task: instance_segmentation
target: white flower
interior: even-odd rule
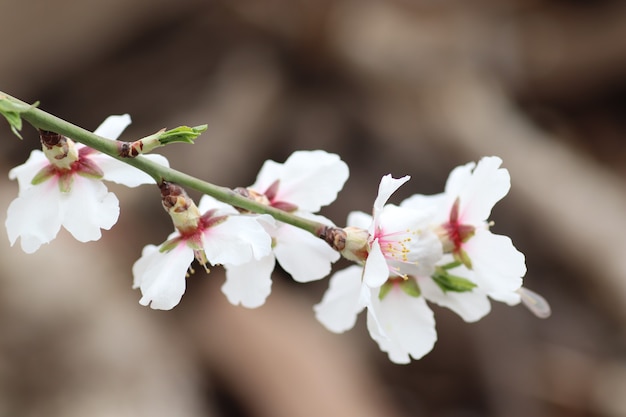
[[[194,257],[202,264],[237,266],[243,265],[252,259],[261,260],[267,258],[271,250],[271,239],[262,226],[255,217],[241,215],[232,207],[205,195],[201,200],[198,207],[192,206],[190,218],[195,217],[196,225],[187,229],[182,233],[178,231],[174,232],[160,248],[150,244],[145,247],[140,258],[133,266],[134,288],[140,288],[142,293],[141,305],[149,305],[154,309],[169,310],[178,304],[185,290],[185,280],[187,272]],[[201,216],[195,216],[194,212],[206,212]],[[264,222],[272,222],[266,216],[262,216]]]
[[[402,202],[401,207],[432,210],[437,213],[432,227],[438,228],[444,241],[444,248],[453,255],[457,261],[463,264],[464,268],[459,267],[455,273],[465,277],[477,285],[476,292],[502,302],[512,305],[520,302],[519,289],[526,271],[524,255],[515,248],[509,237],[493,234],[489,229],[488,219],[494,205],[507,194],[510,188],[510,177],[508,171],[500,167],[502,160],[497,157],[484,157],[477,164],[471,163],[455,168],[449,176],[444,193],[434,196],[415,195]],[[469,300],[468,296],[454,295],[460,299]],[[468,309],[459,305],[456,307],[461,310]]]
[[[332,249],[322,240],[308,232],[287,224],[276,222],[264,225],[273,240],[273,251],[268,257],[260,260],[252,260],[249,264],[234,266],[225,264],[227,280],[222,289],[231,303],[250,308],[258,307],[264,303],[271,290],[271,274],[275,261],[298,282],[308,282],[326,277],[331,272],[331,264],[339,259],[340,255]],[[322,216],[311,214],[335,200],[349,175],[348,167],[337,155],[319,150],[315,151],[296,151],[282,164],[272,161],[266,161],[260,171],[254,184],[247,189],[270,205],[302,217],[332,226],[331,221]]]
[[[409,177],[395,179],[388,175],[382,178],[373,210],[373,216],[360,212],[352,212],[348,218],[348,226],[368,230],[369,236],[364,257],[361,261],[362,266],[352,266],[333,275],[328,288],[321,302],[314,307],[317,319],[333,332],[342,332],[354,327],[357,315],[366,307],[368,311],[368,328],[371,336],[395,363],[407,363],[410,355],[417,360],[431,350],[436,340],[435,324],[432,313],[419,293],[414,275],[427,276],[435,271],[435,265],[443,255],[441,243],[437,235],[429,228],[432,212],[404,208],[386,203],[389,198]]]
[[[62,226],[81,242],[97,240],[101,237],[101,229],[110,229],[117,221],[119,214],[119,203],[115,195],[108,191],[102,180],[108,180],[132,187],[155,182],[150,176],[122,162],[67,139],[65,162],[63,158],[53,159],[56,163],[51,163],[45,153],[35,149],[26,162],[10,171],[9,178],[18,180],[19,188],[19,196],[9,206],[5,223],[11,246],[21,237],[21,248],[28,253],[33,253],[43,244],[48,243],[54,239]],[[130,123],[130,115],[108,117],[94,133],[110,139],[116,139]],[[158,155],[150,155],[146,157],[163,165],[168,166],[167,159]]]

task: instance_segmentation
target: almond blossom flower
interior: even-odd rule
[[[349,175],[348,166],[336,155],[319,150],[294,152],[283,164],[270,160],[266,161],[260,171],[254,184],[241,192],[248,196],[273,207],[287,211],[301,217],[332,225],[331,221],[322,216],[312,214],[334,201]],[[326,277],[331,272],[331,264],[339,259],[340,255],[322,240],[308,232],[293,226],[280,222],[264,223],[266,230],[273,238],[273,251],[266,258],[253,260],[248,264],[226,265],[226,281],[221,290],[232,304],[253,308],[262,305],[271,291],[271,273],[276,262],[298,282],[308,282]]]
[[[257,219],[271,224],[272,219],[266,215],[256,217],[241,215],[236,209],[209,196],[203,196],[197,207],[182,188],[174,184],[164,183],[161,187],[164,207],[171,216],[177,230],[169,236],[167,241],[160,246],[148,245],[143,249],[141,258],[133,264],[134,288],[140,288],[142,295],[139,303],[145,306],[150,305],[152,309],[170,310],[179,303],[185,291],[185,280],[194,257],[208,271],[207,264],[215,265],[236,266],[253,260],[262,260],[271,252],[271,239]]]
[[[97,240],[101,237],[101,229],[110,229],[117,221],[119,214],[119,202],[115,195],[108,191],[102,180],[107,180],[133,187],[143,184],[154,183],[153,179],[143,172],[106,155],[57,134],[41,131],[43,152],[35,149],[25,163],[12,169],[9,174],[10,179],[18,179],[19,195],[9,206],[5,223],[11,246],[21,237],[21,247],[27,253],[32,253],[38,250],[40,246],[53,240],[62,226],[81,242]],[[110,116],[93,133],[106,138],[116,139],[130,123],[130,115]],[[160,155],[148,155],[146,157],[167,167],[168,161]]]
[[[386,203],[389,198],[409,177],[395,179],[388,175],[382,178],[374,205],[373,217],[361,212],[352,212],[348,218],[348,244],[351,240],[362,241],[365,247],[359,249],[358,244],[352,247],[351,252],[343,252],[344,256],[351,258],[360,264],[338,272],[331,277],[329,287],[321,302],[314,307],[317,319],[331,331],[339,333],[348,330],[354,326],[357,316],[366,307],[368,311],[367,322],[371,337],[378,342],[381,349],[388,352],[391,360],[398,363],[407,363],[410,355],[418,359],[431,350],[436,340],[435,324],[432,312],[420,296],[419,289],[413,276],[428,276],[435,272],[435,265],[443,255],[441,242],[436,234],[429,227],[432,212],[404,208]],[[365,229],[367,238],[363,239]]]
[[[421,209],[427,208],[437,213],[432,224],[438,231],[443,241],[445,251],[452,254],[455,260],[463,266],[458,268],[459,273],[474,283],[483,295],[513,306],[521,301],[519,292],[526,269],[524,255],[514,247],[509,237],[493,234],[489,229],[488,219],[494,205],[506,195],[510,188],[510,176],[507,170],[500,167],[502,160],[497,157],[484,157],[477,164],[471,163],[455,168],[448,177],[444,193],[433,196],[415,195],[402,202],[401,207]],[[449,298],[446,302],[452,308]],[[469,298],[457,296],[464,300]],[[465,308],[457,304],[457,308]]]

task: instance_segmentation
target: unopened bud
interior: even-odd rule
[[[49,131],[39,130],[40,136],[40,140],[42,144],[42,149],[49,162],[59,169],[69,170],[74,162],[76,162],[79,158],[79,154],[75,144],[72,140],[60,134]]]
[[[162,205],[171,217],[175,227],[182,233],[187,233],[197,230],[201,215],[198,208],[182,187],[176,184],[165,181],[159,185],[161,191],[162,199]]]
[[[323,239],[334,249],[341,253],[343,257],[351,261],[361,263],[366,260],[369,252],[369,234],[367,230],[355,227],[347,227],[342,229],[335,227],[326,227],[318,236]]]

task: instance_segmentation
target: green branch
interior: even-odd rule
[[[284,211],[248,199],[228,188],[215,185],[201,180],[177,170],[162,166],[143,157],[124,158],[119,155],[119,141],[103,138],[87,130],[77,126],[4,93],[0,91],[0,112],[9,122],[14,133],[19,136],[18,132],[21,128],[21,118],[36,128],[61,134],[143,171],[150,175],[159,185],[164,181],[169,181],[214,197],[218,200],[236,207],[260,214],[269,214],[277,220],[297,227],[319,236],[326,227],[324,224],[299,217]]]

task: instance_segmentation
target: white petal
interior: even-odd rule
[[[349,175],[349,168],[337,155],[320,150],[313,151],[296,151],[289,157],[281,167],[274,163],[266,163],[260,172],[255,183],[251,188],[262,193],[276,180],[280,180],[278,191],[275,200],[288,202],[297,205],[300,210],[312,212],[317,212],[320,208],[333,202],[342,188]]]
[[[342,333],[352,328],[356,322],[357,315],[362,311],[363,307],[359,301],[361,286],[361,278],[362,268],[354,265],[334,274],[329,281],[329,287],[320,303],[314,306],[316,318],[327,328],[331,331],[337,333]]]
[[[428,212],[432,216],[430,220],[433,225],[438,225],[448,220],[449,218],[449,207],[448,205],[449,197],[444,193],[433,195],[426,195],[416,194],[402,201],[400,207],[408,208],[421,211],[422,212]]]
[[[32,187],[31,181],[39,171],[50,164],[43,152],[39,150],[33,150],[25,163],[14,168],[9,171],[9,178],[18,180],[20,192]]]
[[[97,129],[93,133],[99,136],[109,139],[117,139],[126,128],[131,124],[131,120],[130,115],[126,114],[121,115],[114,115],[107,117]]]
[[[60,193],[56,179],[52,179],[44,183],[26,190],[8,206],[5,224],[11,246],[20,236],[22,249],[27,253],[34,253],[43,244],[48,243],[55,238],[61,228],[62,218],[60,205],[61,201]]]
[[[390,275],[389,268],[379,245],[378,239],[375,239],[372,243],[364,268],[363,275],[363,281],[368,287],[373,288],[380,287],[386,282]]]
[[[148,245],[143,249],[142,256],[133,266],[134,283],[133,288],[140,288],[142,293],[140,304],[146,306],[150,304],[152,309],[170,310],[179,303],[185,291],[187,270],[194,257],[193,250],[187,246],[184,241],[167,253],[161,253],[156,245]]]
[[[212,265],[221,264],[239,265],[255,259],[258,260],[268,255],[271,251],[271,238],[260,223],[253,217],[242,215],[231,215],[224,221],[204,231],[204,247],[207,258]]]
[[[370,234],[373,234],[374,230],[379,225],[379,216],[382,211],[384,206],[390,197],[398,188],[409,180],[411,176],[407,176],[397,179],[395,179],[389,174],[382,177],[379,185],[378,194],[375,200],[373,208],[373,222],[369,230]]]
[[[419,277],[418,281],[422,294],[427,300],[435,303],[440,306],[445,307],[450,309],[460,316],[465,322],[474,322],[479,320],[490,312],[491,305],[486,294],[477,288],[470,292],[452,292],[454,291],[443,292],[439,286],[429,277]],[[463,276],[456,269],[452,273],[459,276]]]
[[[119,201],[113,193],[108,192],[106,186],[100,181],[74,175],[74,180],[70,192],[62,194],[62,225],[78,240],[82,242],[92,241],[100,239],[101,235],[100,229],[109,229],[116,223],[119,216]]]
[[[155,184],[155,180],[151,176],[144,172],[123,162],[104,154],[95,152],[88,157],[95,162],[104,174],[103,180],[110,181],[130,187],[136,187],[145,184]],[[169,161],[164,157],[157,154],[141,156],[165,167],[169,167]]]
[[[236,305],[240,304],[247,308],[256,308],[264,304],[271,291],[272,280],[271,275],[275,265],[275,257],[271,254],[266,257],[236,266],[232,265],[225,265],[226,273],[226,280],[221,289],[231,304]]]
[[[510,176],[508,170],[500,167],[502,160],[497,157],[485,157],[480,160],[474,170],[470,173],[473,164],[468,164],[453,171],[450,176],[446,185],[446,194],[451,197],[451,204],[458,197],[461,203],[459,218],[464,224],[477,224],[488,219],[494,205],[506,195],[510,188]]]
[[[526,272],[525,260],[524,255],[513,246],[510,238],[500,235],[496,235],[484,229],[477,229],[475,235],[463,246],[471,260],[476,282],[486,293],[496,295],[492,298],[511,300],[515,298],[519,301],[519,295],[515,292],[522,286],[522,278]],[[516,297],[510,293],[517,294]]]
[[[284,164],[279,163],[272,160],[266,160],[262,166],[257,176],[255,183],[248,188],[250,188],[258,192],[263,193],[277,180],[280,180],[283,176],[284,168]]]
[[[199,201],[198,208],[201,213],[205,213],[211,210],[216,210],[216,215],[239,214],[239,212],[232,206],[226,203],[220,201],[211,196],[207,195],[203,195]]]
[[[354,211],[349,213],[347,220],[347,226],[356,227],[363,229],[368,229],[372,223],[373,217],[369,214],[359,211]]]
[[[320,279],[328,275],[331,271],[331,267],[332,263],[338,260],[340,256],[338,252],[334,251],[327,243],[308,232],[292,226],[284,224],[276,231],[274,236],[275,240],[274,252],[276,257],[282,268],[290,274],[295,281],[304,283]]]
[[[427,305],[423,297],[413,297],[404,293],[399,287],[396,286],[381,300],[374,296],[372,308],[368,312],[367,326],[371,336],[378,344],[381,350],[388,353],[389,358],[393,363],[405,364],[410,362],[410,358],[419,359],[432,350],[437,338],[433,313]],[[384,333],[383,335],[371,316],[374,313]]]

